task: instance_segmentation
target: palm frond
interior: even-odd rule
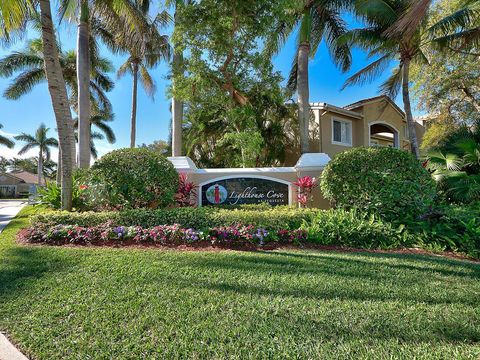
[[[428,11],[430,7],[434,0],[410,0],[407,8],[404,12],[390,27],[386,29],[383,35],[388,38],[393,38],[401,36],[405,38],[411,38],[418,29],[420,25],[425,19]]]
[[[392,59],[392,54],[388,54],[381,57],[368,65],[351,76],[347,79],[342,87],[342,90],[349,86],[357,84],[363,84],[368,83],[372,81],[382,73],[387,67],[389,63]]]
[[[347,27],[338,10],[317,6],[314,15],[314,22],[313,27],[315,28],[322,24],[323,24],[323,31],[321,31],[320,37],[314,36],[316,32],[312,30],[312,42],[313,46],[312,51],[312,56],[314,56],[322,38],[324,39],[331,57],[336,65],[340,67],[342,71],[346,71],[350,68],[352,60],[350,50],[350,46],[346,43],[341,44],[337,40],[347,33]]]
[[[445,35],[470,28],[473,24],[474,19],[478,18],[478,10],[473,9],[466,7],[457,11],[450,15],[443,18],[428,28],[427,32],[428,31],[433,38],[437,35]]]
[[[19,150],[18,155],[22,155],[29,151],[37,146],[39,146],[35,143],[28,143],[25,145]]]
[[[24,52],[15,52],[1,59],[0,60],[0,76],[5,77],[12,76],[13,73],[34,67],[43,67],[44,61],[42,57],[36,54],[32,54]]]
[[[297,83],[298,63],[298,52],[297,52],[294,57],[289,75],[287,81],[287,86],[286,84],[287,89],[293,93],[297,90]]]
[[[0,145],[3,145],[9,148],[13,148],[15,144],[12,140],[2,135],[0,135]],[[2,123],[1,125],[0,123],[0,129],[4,128],[3,127]]]
[[[386,95],[392,99],[396,98],[401,88],[402,82],[402,74],[401,67],[400,65],[395,67],[392,71],[392,73],[388,79],[380,86],[380,92],[385,95]]]
[[[264,54],[269,58],[278,53],[283,47],[296,25],[297,21],[292,17],[291,17],[283,21],[277,22],[274,26],[274,30],[266,40],[264,47]]]
[[[128,71],[131,75],[132,71],[131,66],[132,59],[130,56],[119,68],[117,71],[117,78],[122,78]]]
[[[25,71],[14,78],[10,85],[6,89],[3,94],[7,99],[16,100],[22,96],[28,93],[37,85],[42,82],[46,80],[45,72],[43,68],[35,68],[30,70]]]
[[[149,97],[150,96],[153,100],[156,89],[156,86],[154,81],[145,66],[141,65],[139,69],[140,78],[142,86]]]

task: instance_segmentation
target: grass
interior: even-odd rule
[[[25,225],[34,208],[27,206],[0,236],[0,327],[31,359],[102,359],[239,358],[320,358],[324,359],[367,358],[478,359],[480,355],[480,265],[463,261],[416,255],[290,251],[264,252],[187,252],[132,249],[92,248],[68,248],[21,246],[14,244],[15,233]]]

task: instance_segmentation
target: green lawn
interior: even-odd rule
[[[347,253],[311,251],[245,252],[187,252],[129,249],[29,247],[14,245],[14,233],[27,222],[26,217],[33,208],[27,208],[0,236],[0,328],[32,359],[89,359],[242,358],[317,358],[328,359],[351,358],[409,358],[478,359],[480,355],[480,265],[437,257],[390,254]]]

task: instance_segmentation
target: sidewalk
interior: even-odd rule
[[[5,336],[1,333],[0,334],[0,360],[28,360],[28,358],[26,357],[13,346]]]
[[[27,203],[23,200],[0,200],[0,234],[7,225],[18,213]]]

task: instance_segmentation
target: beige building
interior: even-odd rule
[[[331,157],[343,151],[353,147],[368,146],[387,146],[401,149],[409,150],[408,130],[404,113],[388,96],[379,96],[373,98],[365,99],[343,107],[339,107],[325,103],[311,103],[312,116],[310,126],[310,152],[319,153],[325,153]],[[299,149],[289,149],[286,161],[287,165],[295,164],[299,157]],[[416,123],[416,132],[420,144],[424,133],[425,129],[420,123]]]
[[[38,185],[38,179],[37,175],[24,171],[17,171],[19,172],[0,173],[0,198],[10,198],[22,196],[28,196],[28,194],[32,192],[32,188]]]

